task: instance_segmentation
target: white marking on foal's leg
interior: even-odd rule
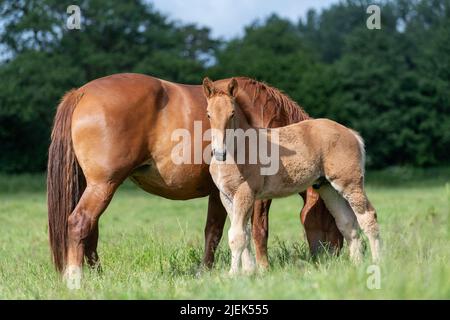
[[[361,238],[357,236],[353,238],[348,241],[351,261],[355,264],[360,264],[362,260],[363,257],[362,252],[362,242]]]
[[[250,245],[248,243],[251,237],[250,229],[248,227],[248,223],[251,215],[254,199],[251,189],[246,184],[242,184],[238,189],[233,198],[233,211],[230,215],[231,223],[228,235],[229,244],[232,256],[230,274],[233,275],[238,273],[244,249]]]
[[[79,266],[74,265],[71,265],[67,266],[65,271],[64,274],[64,278],[66,282],[68,289],[73,290],[80,289],[81,285],[82,272],[82,268]]]
[[[241,262],[241,258],[245,245],[245,232],[239,232],[238,228],[231,226],[228,234],[229,240],[229,244],[231,252],[231,267],[229,273],[231,275],[235,275],[239,273],[239,267]]]
[[[373,262],[378,263],[380,258],[380,245],[379,226],[377,222],[375,209],[373,208],[365,194],[361,189],[357,190],[345,195],[349,203],[356,215],[359,224],[361,228],[368,238],[369,240],[372,256]]]
[[[333,188],[329,186],[324,186],[320,188],[319,193],[326,206],[335,219],[337,227],[342,234],[349,245],[350,255],[350,259],[357,265],[362,259],[362,243],[358,233],[358,223],[355,214],[349,204],[338,192],[339,186],[334,183]]]
[[[245,273],[249,274],[253,273],[256,269],[256,265],[255,258],[250,248],[245,248],[242,253],[242,268],[244,272]]]
[[[255,259],[251,249],[251,225],[252,224],[248,223],[246,229],[246,246],[243,251],[242,254],[242,268],[245,273],[252,273],[255,271],[256,267]]]
[[[370,211],[365,211],[364,215],[358,216],[358,220],[363,230],[368,237],[372,255],[372,259],[373,263],[379,263],[380,259],[380,246],[381,248],[379,233],[379,228],[377,223],[374,217],[374,213]]]
[[[342,187],[336,183],[332,181],[330,181],[330,183],[334,190],[335,190],[340,194],[342,194],[343,190],[343,187]],[[328,181],[328,178],[327,179]]]

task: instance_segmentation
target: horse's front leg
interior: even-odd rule
[[[301,221],[304,226],[311,254],[314,256],[320,252],[322,248],[329,248],[332,253],[338,253],[342,247],[343,243],[343,237],[336,225],[334,217],[332,216],[317,192],[312,189],[314,188],[309,188],[306,192],[301,194],[304,201],[304,206],[300,214]]]
[[[203,261],[203,265],[207,268],[211,268],[214,262],[215,252],[222,236],[223,230],[227,215],[227,212],[224,207],[221,201],[218,190],[215,190],[210,194],[208,204],[208,208],[207,219],[205,229],[205,249]]]
[[[254,206],[252,218],[252,233],[254,241],[255,247],[256,257],[256,261],[258,265],[261,269],[266,269],[269,267],[268,256],[268,248],[267,244],[268,240],[268,231],[269,211],[272,200],[256,200]],[[244,256],[246,255],[246,251],[244,251]],[[246,259],[243,257],[244,261]]]
[[[252,211],[255,198],[251,189],[247,185],[242,185],[235,194],[233,198],[232,215],[229,216],[231,221],[228,237],[231,254],[231,261],[230,276],[239,273],[239,267],[241,262],[242,254],[245,249],[250,250],[251,230],[248,226]],[[249,251],[245,254],[251,254]]]

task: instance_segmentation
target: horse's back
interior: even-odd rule
[[[308,120],[320,142],[322,144],[323,152],[352,152],[361,151],[360,149],[364,147],[364,142],[360,135],[355,131],[335,121],[321,117],[320,119]]]
[[[275,130],[280,130],[280,135],[285,137],[286,143],[301,144],[305,144],[312,149],[323,149],[322,151],[326,151],[325,149],[331,149],[337,146],[346,148],[355,146],[359,148],[359,144],[362,143],[362,139],[357,132],[333,120],[325,118],[320,118],[314,119],[305,120],[301,122],[289,125]]]
[[[117,74],[92,81],[77,90],[83,95],[74,111],[72,119],[72,134],[75,153],[88,181],[105,180],[122,180],[129,176],[143,189],[151,193],[174,199],[187,199],[208,194],[211,184],[206,166],[202,164],[175,165],[171,159],[173,149],[178,142],[172,141],[171,134],[177,129],[192,130],[194,121],[205,118],[200,87],[178,84],[139,74]]]
[[[341,168],[338,170],[354,170],[355,167],[360,167],[361,157],[363,151],[359,143],[357,134],[352,130],[334,121],[327,119],[314,119],[303,121],[295,124],[270,130],[278,133],[280,163],[277,175],[272,177],[268,176],[265,180],[266,188],[270,189],[277,185],[284,186],[290,185],[293,191],[303,191],[317,179],[328,174],[336,168]]]
[[[305,125],[309,125],[315,139],[313,143],[317,144],[317,149],[321,156],[322,168],[324,175],[333,180],[336,176],[351,177],[364,174],[364,166],[365,158],[364,143],[360,135],[355,131],[335,121],[328,119],[315,119],[307,121],[311,121]]]

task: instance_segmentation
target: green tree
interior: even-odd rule
[[[416,0],[380,1],[382,30],[367,30],[366,25],[368,0],[344,0],[319,12],[310,11],[305,19],[296,23],[274,15],[248,25],[243,36],[224,42],[212,39],[208,29],[172,21],[143,0],[116,2],[101,0],[82,0],[77,2],[82,12],[81,30],[66,30],[66,5],[56,0],[18,0],[0,2],[0,80],[0,170],[10,172],[44,170],[51,124],[57,102],[65,91],[99,77],[119,72],[140,72],[177,82],[199,83],[206,74],[216,79],[240,75],[252,77],[280,88],[301,104],[312,116],[333,118],[361,132],[366,141],[369,165],[375,167],[400,164],[429,165],[448,163],[450,159],[450,34],[450,0]]]
[[[289,93],[295,98],[297,98],[298,89],[301,85],[303,75],[305,70],[312,67],[316,62],[315,58],[308,48],[304,46],[303,40],[295,25],[288,20],[283,19],[273,15],[262,22],[256,22],[249,26],[245,30],[245,35],[241,38],[231,40],[224,48],[217,53],[216,58],[216,64],[209,72],[216,78],[230,77],[237,75],[249,76],[258,80],[265,81]]]
[[[51,125],[55,109],[61,96],[68,90],[81,85],[96,78],[119,72],[140,72],[173,81],[192,83],[197,83],[217,45],[218,41],[211,39],[208,28],[199,28],[192,24],[186,25],[174,22],[158,12],[149,4],[143,1],[135,0],[123,2],[100,0],[86,0],[77,2],[82,12],[81,30],[70,30],[66,28],[67,4],[54,0],[3,1],[0,5],[2,21],[0,32],[1,48],[5,51],[3,60],[0,65],[0,77],[2,81],[0,88],[0,170],[10,172],[44,170]]]

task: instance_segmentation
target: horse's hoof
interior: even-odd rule
[[[268,272],[269,270],[269,265],[258,265],[257,269],[258,273],[263,274]]]
[[[230,277],[234,277],[238,275],[239,275],[239,271],[238,270],[230,269],[228,273],[229,278]]]
[[[249,275],[254,274],[256,270],[256,264],[254,263],[250,263],[246,265],[244,265],[242,266],[242,270],[244,274]]]
[[[243,275],[250,276],[256,274],[256,268],[252,268],[254,269],[243,269],[242,272]]]
[[[201,265],[197,268],[195,272],[195,276],[196,278],[200,278],[203,274],[209,271],[211,271],[211,268],[208,267],[202,264],[203,265]]]
[[[103,273],[102,264],[101,266],[100,262],[96,262],[98,263],[91,264],[90,263],[89,268],[94,272],[98,274],[102,274]]]
[[[69,290],[77,290],[81,288],[81,283],[82,271],[81,267],[72,265],[67,267],[65,272],[64,275],[64,279]]]

